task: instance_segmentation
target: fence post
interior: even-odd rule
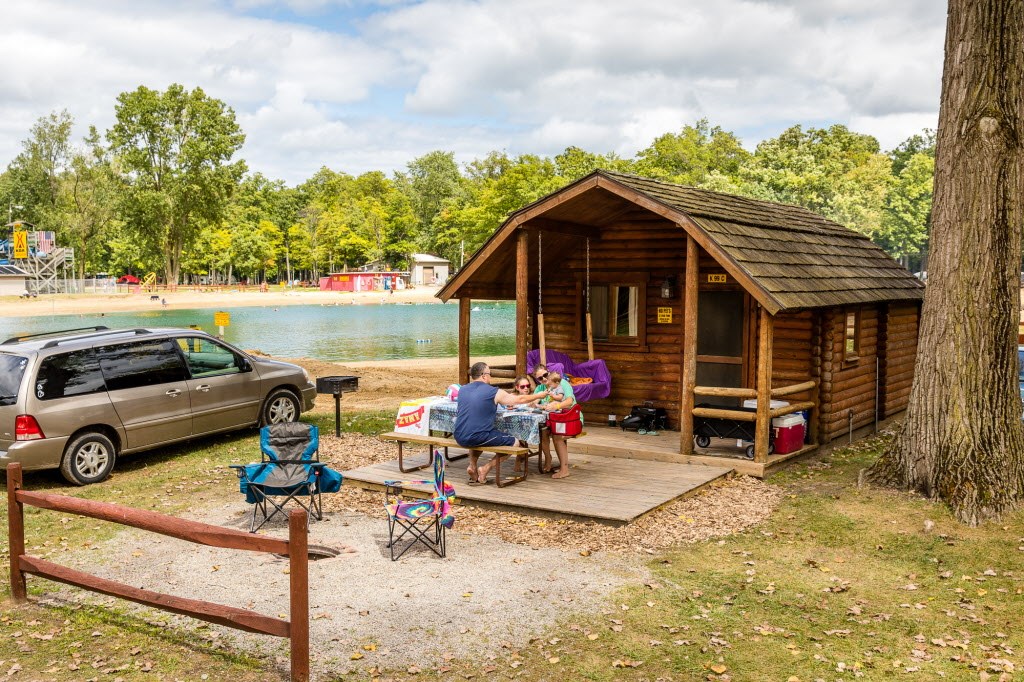
[[[291,682],[307,682],[310,678],[309,647],[308,553],[308,538],[307,533],[308,515],[303,509],[292,509],[289,514],[289,545],[288,549],[290,566],[290,610]]]
[[[22,488],[22,469],[20,463],[10,463],[7,467],[8,515],[9,537],[10,585],[12,598],[17,602],[24,602],[27,598],[26,586],[24,573],[20,570],[20,557],[25,554],[23,505],[16,500],[16,491]]]

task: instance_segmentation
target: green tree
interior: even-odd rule
[[[454,157],[454,153],[436,150],[419,157],[408,163],[406,173],[395,175],[400,189],[405,192],[418,225],[419,241],[425,251],[435,251],[437,247],[437,237],[433,228],[434,219],[446,203],[465,196],[465,183]]]
[[[726,177],[735,177],[741,166],[751,157],[735,134],[724,130],[718,126],[711,126],[707,119],[701,119],[694,125],[685,125],[679,133],[667,133],[656,138],[650,146],[638,153],[634,166],[635,172],[639,174],[691,186],[702,186],[710,179],[711,173],[715,172]]]
[[[234,112],[221,101],[209,97],[199,88],[187,92],[182,85],[174,84],[162,93],[143,86],[118,96],[115,110],[116,122],[106,135],[117,158],[127,190],[122,205],[126,222],[162,254],[166,283],[176,284],[179,280],[183,250],[194,241],[204,224],[217,224],[236,184],[246,169],[244,161],[230,162],[244,142],[244,135],[235,120]]]
[[[902,166],[887,197],[882,229],[876,240],[890,255],[901,260],[906,267],[910,267],[912,258],[920,255],[928,240],[930,228],[935,164],[934,155],[926,152],[918,152],[909,157]]]
[[[843,125],[835,125],[825,129],[810,128],[805,131],[798,125],[785,130],[779,137],[760,143],[752,158],[738,170],[743,193],[758,198],[803,206],[869,235],[878,231],[889,179],[889,160],[880,153],[877,140],[871,136],[852,132]]]
[[[71,141],[71,135],[74,121],[69,111],[63,110],[38,119],[32,127],[28,138],[22,142],[22,151],[8,166],[7,175],[9,203],[22,206],[17,216],[34,224],[41,229],[61,230],[63,222],[63,213],[66,207],[63,202],[63,182],[72,162],[73,151]]]

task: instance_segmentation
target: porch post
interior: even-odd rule
[[[694,390],[696,379],[697,325],[699,264],[698,246],[693,237],[688,234],[684,274],[684,294],[681,314],[683,331],[681,363],[680,430],[680,453],[685,456],[692,455],[694,446],[693,437],[693,410],[695,401]]]
[[[757,410],[755,426],[755,461],[762,464],[767,461],[769,442],[769,430],[771,426],[771,389],[774,317],[762,306],[760,310],[757,378]]]
[[[471,298],[459,298],[459,308],[458,369],[459,375],[457,381],[460,385],[469,382],[470,355],[469,350]]]
[[[526,374],[526,357],[528,349],[529,301],[528,252],[529,254],[528,233],[526,229],[520,229],[517,234],[516,281],[516,375]]]

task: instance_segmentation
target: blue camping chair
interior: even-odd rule
[[[298,422],[268,425],[261,429],[260,442],[262,462],[245,465],[231,465],[239,477],[240,492],[244,494],[248,503],[255,505],[250,532],[254,532],[279,513],[283,514],[285,506],[292,500],[317,520],[322,520],[322,493],[337,492],[341,487],[342,475],[319,462],[318,453],[319,438],[317,426]]]
[[[399,481],[395,480],[385,480],[385,510],[388,515],[389,541],[387,545],[390,549],[392,562],[396,560],[417,543],[421,543],[443,559],[446,555],[446,540],[445,531],[453,526],[455,520],[452,505],[455,499],[455,489],[445,481],[445,458],[436,450],[433,455],[434,480]],[[403,486],[434,484],[434,498],[425,499],[403,500],[395,496],[401,493]],[[407,535],[411,536],[408,543],[396,556],[395,545]]]

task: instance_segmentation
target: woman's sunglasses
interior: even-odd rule
[[[546,381],[549,375],[546,371],[545,373],[534,378],[538,381]]]

